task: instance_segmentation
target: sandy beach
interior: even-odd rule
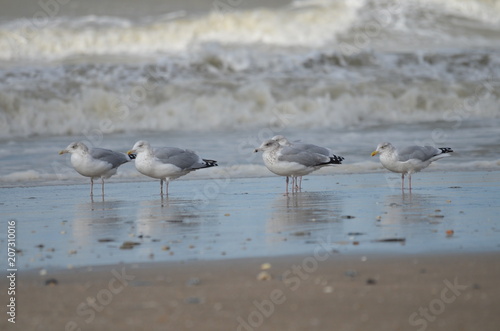
[[[500,291],[498,285],[500,274],[499,253],[430,255],[349,255],[318,249],[311,255],[212,261],[124,264],[59,271],[41,277],[37,272],[24,272],[18,281],[18,314],[15,326],[2,319],[0,326],[3,330],[165,330],[440,330],[497,330],[499,323]]]

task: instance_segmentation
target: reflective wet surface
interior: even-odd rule
[[[3,220],[16,220],[18,259],[19,268],[60,267],[130,262],[232,258],[310,253],[319,245],[340,253],[381,252],[406,254],[459,251],[500,251],[500,223],[498,199],[500,191],[500,174],[496,172],[425,172],[414,177],[414,191],[402,193],[399,187],[399,176],[385,173],[326,176],[308,176],[303,183],[304,191],[284,196],[284,178],[274,177],[263,178],[229,179],[223,185],[215,180],[182,180],[172,183],[170,197],[160,199],[156,181],[108,184],[104,202],[99,194],[91,202],[86,185],[23,187],[1,189]]]

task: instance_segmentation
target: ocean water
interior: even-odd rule
[[[126,151],[139,139],[148,139],[155,146],[176,146],[194,149],[204,157],[217,159],[221,167],[188,176],[192,178],[270,176],[259,157],[251,151],[263,140],[277,134],[284,134],[292,140],[301,140],[327,146],[346,158],[345,166],[324,170],[319,173],[381,171],[381,165],[369,155],[380,141],[390,141],[399,146],[415,143],[451,147],[456,151],[454,156],[436,163],[428,170],[500,170],[500,1],[472,0],[357,0],[275,1],[225,0],[203,1],[142,1],[140,7],[133,1],[102,1],[58,0],[36,2],[25,1],[3,3],[0,18],[0,152],[3,156],[0,171],[0,187],[81,182],[82,178],[72,170],[66,158],[56,153],[73,141],[84,141],[90,145]],[[130,164],[120,168],[116,181],[144,179]]]

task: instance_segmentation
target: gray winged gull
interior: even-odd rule
[[[168,188],[169,182],[187,174],[195,170],[218,166],[217,161],[211,160],[203,159],[194,152],[190,150],[173,147],[152,148],[150,144],[146,141],[137,141],[128,153],[129,155],[136,154],[135,164],[136,168],[140,173],[153,178],[160,179],[160,193],[163,197],[163,181],[166,181],[166,194],[168,197]]]
[[[393,172],[400,173],[402,174],[402,190],[404,190],[404,176],[408,174],[409,182],[409,189],[412,190],[411,179],[411,175],[422,170],[427,167],[433,162],[442,158],[450,156],[450,153],[454,151],[450,148],[446,147],[437,148],[432,146],[410,146],[399,150],[390,143],[385,142],[379,144],[376,150],[371,153],[371,156],[379,155],[380,163],[387,169]]]

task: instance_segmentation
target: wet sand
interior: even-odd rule
[[[182,330],[397,330],[496,330],[500,324],[500,286],[500,252],[498,208],[499,172],[428,172],[415,175],[412,195],[400,191],[399,176],[387,173],[318,175],[307,177],[299,194],[284,196],[284,179],[276,177],[180,180],[171,184],[171,196],[160,200],[158,181],[124,182],[109,180],[104,200],[96,195],[92,203],[88,195],[88,182],[82,178],[82,185],[65,185],[1,188],[4,219],[15,220],[17,235],[17,329],[28,330]],[[0,329],[14,329],[5,317],[0,322]]]
[[[359,253],[368,252],[391,253],[396,251],[401,254],[499,251],[500,226],[498,217],[499,172],[430,172],[414,175],[414,192],[401,194],[399,175],[387,173],[318,175],[305,177],[303,191],[298,194],[284,196],[284,178],[275,177],[257,178],[235,178],[204,180],[179,180],[170,184],[170,198],[161,200],[159,196],[159,182],[154,180],[126,183],[111,179],[106,185],[105,201],[98,194],[91,203],[87,179],[82,178],[81,185],[69,185],[5,188],[1,189],[3,217],[7,220],[16,220],[18,236],[18,266],[24,268],[62,268],[104,264],[190,260],[309,254],[319,241],[343,253]],[[137,243],[130,249],[122,249],[127,242]],[[453,236],[445,234],[451,229]]]

